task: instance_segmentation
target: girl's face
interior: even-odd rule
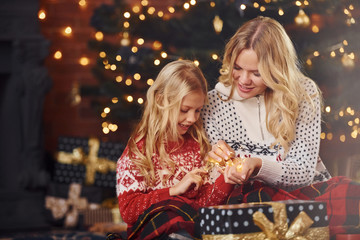
[[[267,87],[264,82],[258,70],[258,59],[256,54],[254,50],[250,49],[243,49],[235,61],[232,74],[237,91],[240,97],[247,99],[258,95],[263,93]]]
[[[205,98],[204,94],[200,91],[195,91],[191,92],[183,98],[181,103],[179,116],[178,119],[178,126],[177,124],[178,131],[181,135],[185,134],[191,125],[193,125],[198,119],[200,115],[200,112],[205,102]]]

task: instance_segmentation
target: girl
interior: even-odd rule
[[[181,200],[195,209],[208,205],[215,205],[223,203],[233,188],[232,184],[226,184],[222,175],[212,184],[203,180],[207,172],[202,169],[204,156],[209,151],[209,146],[203,130],[202,123],[199,118],[201,109],[206,101],[207,91],[207,83],[200,69],[193,62],[186,60],[178,60],[168,64],[161,70],[154,83],[147,92],[147,100],[141,120],[132,134],[122,155],[118,161],[117,170],[117,194],[121,216],[128,225],[128,236],[132,237],[139,232],[140,227],[144,230],[144,226],[132,228],[134,224],[141,214],[152,205],[171,199]],[[171,226],[165,229],[165,235],[177,230]],[[160,228],[154,230],[157,235],[162,234]],[[147,239],[155,236],[147,233]]]

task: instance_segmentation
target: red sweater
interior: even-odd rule
[[[169,192],[169,188],[178,183],[186,174],[194,169],[199,168],[203,166],[203,162],[200,155],[200,147],[198,143],[188,135],[184,135],[185,141],[183,146],[174,152],[170,154],[171,159],[175,162],[176,166],[174,174],[165,182],[163,182],[164,176],[171,174],[160,165],[158,154],[153,154],[153,160],[156,178],[156,184],[152,187],[147,186],[143,177],[129,158],[128,153],[128,147],[126,147],[122,155],[119,159],[117,165],[117,194],[121,216],[126,223],[130,226],[135,223],[139,216],[148,208],[153,204],[170,198]],[[191,189],[180,196],[188,198],[191,202],[191,204],[196,210],[200,207],[223,204],[232,190],[234,185],[225,183],[222,175],[219,176],[213,185],[207,180],[198,191]],[[141,149],[144,143],[143,139],[136,145]]]

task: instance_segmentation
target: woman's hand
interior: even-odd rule
[[[226,161],[235,156],[235,152],[225,141],[221,140],[220,140],[216,143],[218,144],[213,145],[211,151],[209,152],[208,153],[205,159],[207,162],[210,157],[220,163],[221,162],[224,160]]]
[[[201,169],[195,169],[185,175],[183,179],[178,183],[169,189],[169,193],[171,197],[172,196],[180,195],[188,191],[193,184],[195,185],[194,190],[197,191],[201,186],[203,182],[203,179],[201,175],[207,174],[207,172],[205,170]]]
[[[262,165],[262,160],[259,158],[244,158],[244,160],[234,164],[234,166],[226,166],[225,170],[223,171],[224,177],[224,179],[226,183],[235,184],[242,184],[248,181],[248,180],[251,176],[255,176],[258,172]]]

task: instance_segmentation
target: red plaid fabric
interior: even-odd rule
[[[359,212],[360,194],[360,184],[342,176],[338,177],[334,177],[327,181],[318,183],[289,192],[268,186],[263,183],[259,182],[250,183],[242,185],[235,189],[230,196],[227,203],[232,204],[247,202],[282,201],[280,200],[313,200],[322,201],[327,203],[327,212],[329,219],[329,223],[330,235],[333,236],[340,233],[349,233],[359,231],[356,227],[360,224],[359,220],[360,216]]]
[[[192,207],[186,198],[178,197],[172,197],[170,199],[154,204],[142,214],[132,228],[128,229],[127,236],[128,234],[128,239],[168,239],[169,234],[181,232],[193,238],[197,235],[194,228],[198,215],[197,211]]]

